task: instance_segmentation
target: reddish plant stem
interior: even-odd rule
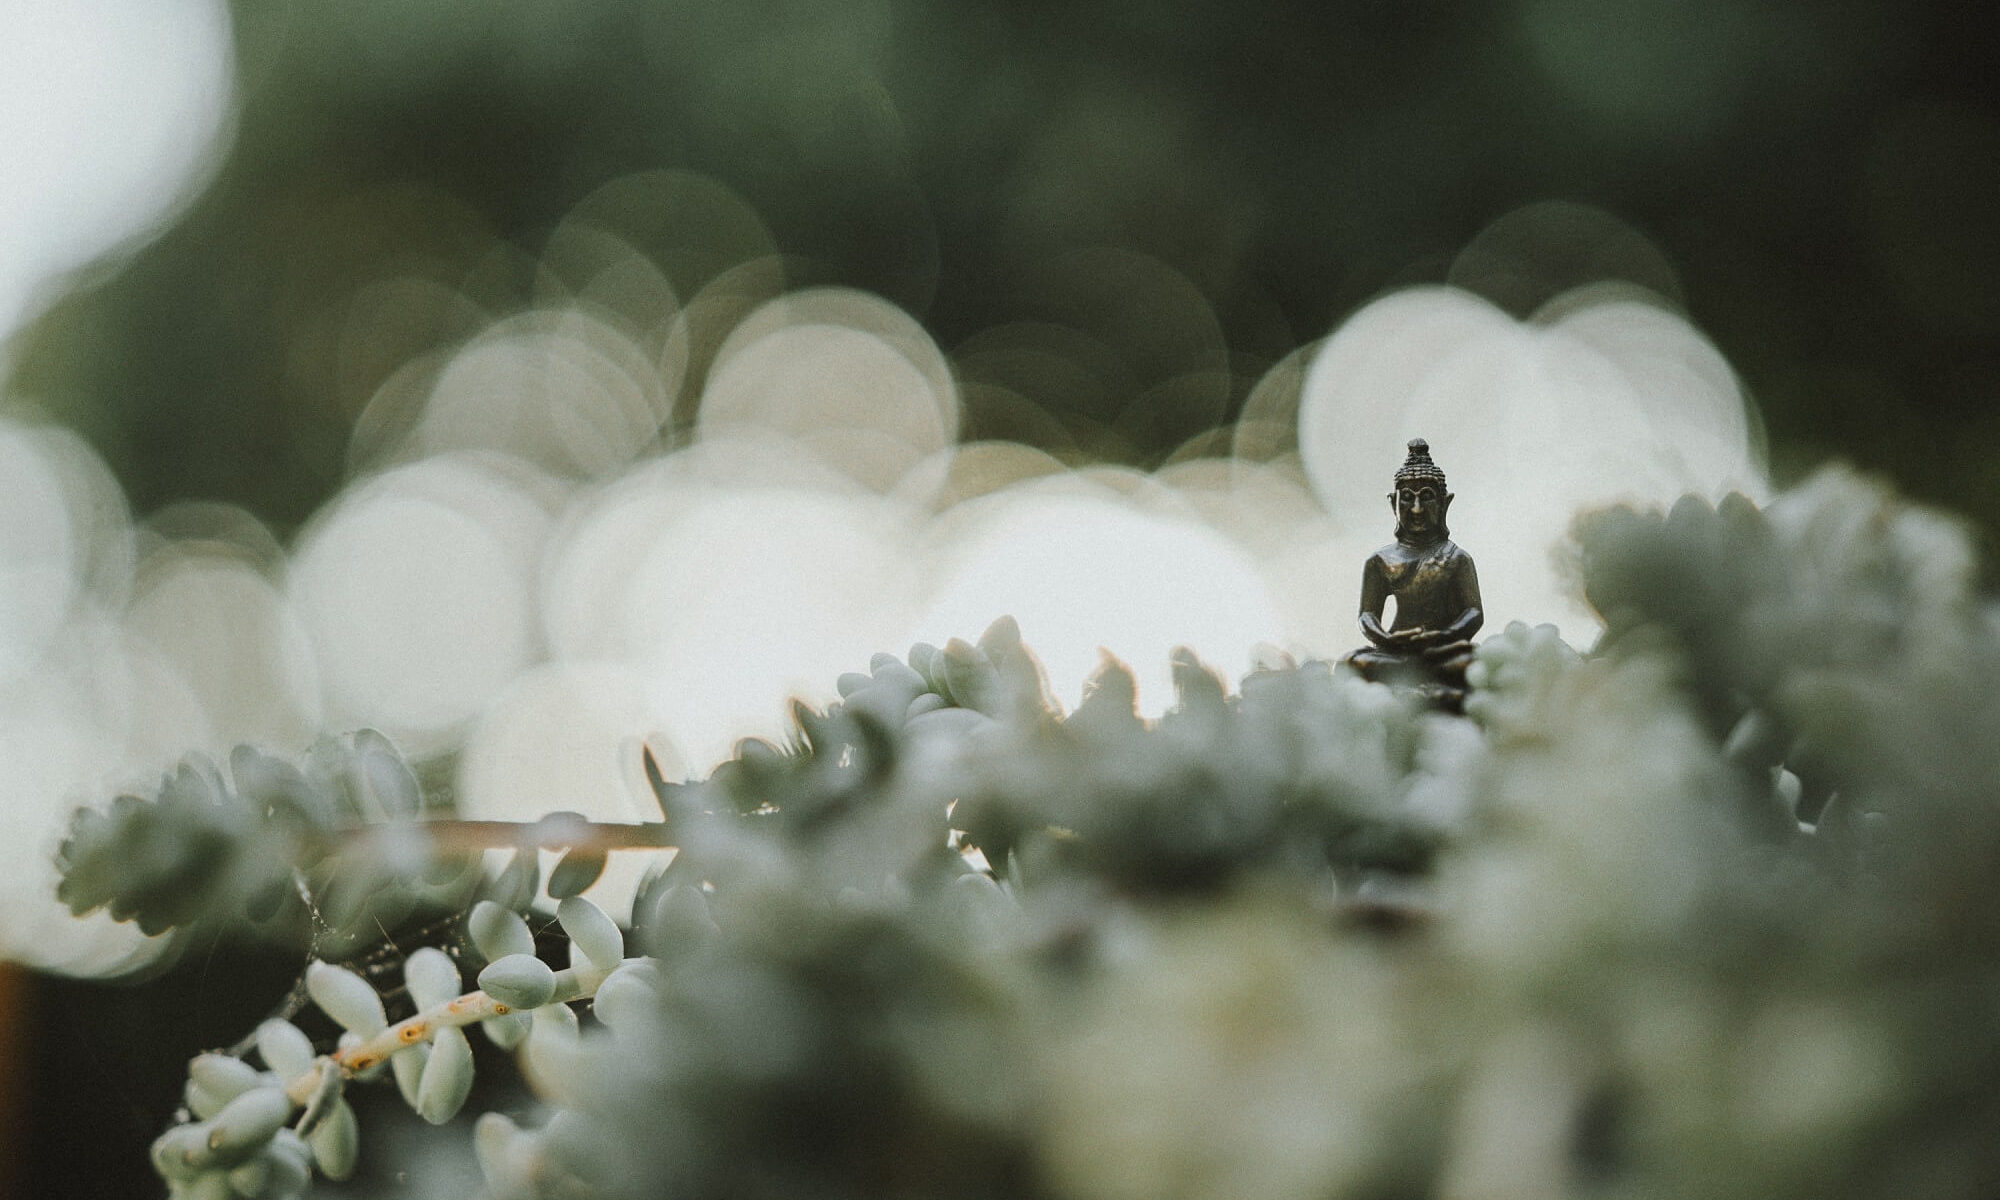
[[[422,831],[440,853],[469,853],[492,849],[519,849],[578,850],[594,852],[628,849],[664,849],[676,844],[667,823],[550,822],[519,822],[468,820],[417,821],[414,827]],[[355,830],[349,837],[368,837],[371,829]]]

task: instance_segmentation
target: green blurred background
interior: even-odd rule
[[[918,316],[948,352],[1005,322],[1049,318],[1044,269],[1066,249],[1112,245],[1167,263],[1213,310],[1228,346],[1228,393],[1212,408],[1134,424],[1093,450],[1146,465],[1232,412],[1267,367],[1385,289],[1452,277],[1454,261],[1501,217],[1542,201],[1572,202],[1645,236],[1603,262],[1540,263],[1556,281],[1621,271],[1670,294],[1722,348],[1763,410],[1778,483],[1832,456],[1849,459],[2000,530],[2000,122],[1991,18],[1924,0],[1335,0],[1247,5],[1190,0],[1081,4],[1034,0],[245,0],[237,5],[240,126],[212,185],[153,242],[91,276],[18,336],[11,387],[85,434],[109,460],[141,515],[184,497],[230,500],[291,531],[343,482],[349,424],[394,368],[535,297],[538,261],[561,218],[612,180],[666,168],[721,184],[707,192],[679,175],[709,246],[660,234],[681,286],[760,251],[782,251],[792,283],[840,283],[877,291]],[[26,1181],[33,1195],[153,1195],[142,1149],[170,1114],[185,1057],[246,1029],[285,985],[293,964],[196,953],[144,992],[38,979],[28,991]],[[375,282],[417,276],[454,300],[388,316],[368,354],[342,347],[338,334]],[[1081,391],[1033,397],[1059,422],[1117,411],[1152,383],[1141,365]],[[1187,301],[1137,285],[1124,293],[1129,321],[1149,325],[1149,304]],[[967,396],[967,435],[1021,431]],[[1489,295],[1533,299],[1546,281],[1487,279]]]
[[[1032,0],[657,0],[267,0],[236,5],[241,124],[215,183],[156,241],[64,300],[21,337],[13,386],[85,433],[116,468],[140,514],[187,496],[240,502],[282,529],[293,528],[341,482],[348,424],[382,379],[403,360],[470,332],[466,313],[442,308],[402,322],[369,354],[341,354],[335,329],[369,282],[416,273],[495,314],[533,295],[535,261],[562,216],[610,180],[658,168],[698,172],[735,193],[789,260],[793,283],[843,283],[876,291],[918,315],[948,352],[995,324],[1048,315],[1035,275],[1063,248],[1112,245],[1151,255],[1194,283],[1221,323],[1236,405],[1266,366],[1386,288],[1446,277],[1456,256],[1497,220],[1527,204],[1558,199],[1602,210],[1650,240],[1643,280],[1673,295],[1734,363],[1766,416],[1779,483],[1832,455],[1893,474],[1905,488],[2000,525],[1992,405],[2000,371],[2000,118],[1992,101],[1993,45],[1960,5],[1872,0],[1510,0],[1473,3],[1039,3]],[[1178,414],[1097,453],[1151,462],[1225,411]],[[723,257],[746,254],[767,233],[710,204]],[[1044,409],[1114,409],[1129,397],[1041,395]],[[1019,432],[970,403],[967,432]],[[1591,264],[1550,262],[1549,271],[1581,276]],[[1145,387],[1144,369],[1107,387]],[[1126,297],[1143,322],[1145,290]]]

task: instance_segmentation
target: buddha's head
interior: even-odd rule
[[[1427,442],[1419,437],[1408,442],[1408,456],[1394,477],[1395,489],[1388,497],[1397,520],[1396,537],[1400,541],[1422,544],[1439,540],[1449,536],[1446,518],[1453,496],[1446,488],[1446,477],[1431,459]]]

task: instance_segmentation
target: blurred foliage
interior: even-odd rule
[[[500,1196],[1255,1196],[1986,1197],[1993,1183],[1995,911],[1985,879],[2000,825],[1993,799],[1991,668],[2000,628],[1972,591],[1964,529],[1844,473],[1827,473],[1761,511],[1743,502],[1597,514],[1578,528],[1579,571],[1616,635],[1588,659],[1567,651],[1549,630],[1516,626],[1481,645],[1470,722],[1413,713],[1347,672],[1285,666],[1253,674],[1236,698],[1191,660],[1179,667],[1180,705],[1157,725],[1132,721],[1115,663],[1067,717],[1030,702],[1008,628],[943,651],[984,698],[975,714],[918,703],[899,734],[868,711],[916,665],[885,657],[790,753],[754,750],[725,786],[764,779],[753,818],[690,816],[677,873],[710,889],[706,920],[651,939],[663,962],[651,1019],[590,1039],[528,1128],[490,1117],[489,1186]],[[1325,815],[1428,834],[1426,861],[1352,853]],[[940,852],[928,814],[944,794],[962,797],[952,819],[1004,863],[995,879]],[[1796,765],[1821,764],[1834,789],[1817,820],[1800,820]],[[1747,755],[1735,726],[1760,711],[1798,739]]]
[[[1108,658],[1075,711],[1060,710],[1010,619],[979,639],[877,656],[825,711],[798,707],[787,745],[749,741],[705,782],[654,786],[680,851],[634,900],[631,961],[607,915],[579,899],[557,909],[574,951],[563,972],[538,959],[520,887],[466,922],[489,997],[537,1009],[519,1063],[537,1101],[480,1117],[473,1142],[495,1200],[571,1197],[1357,1197],[1479,1194],[1590,1197],[1988,1197],[2000,1169],[1991,1123],[2000,1112],[2000,914],[1989,879],[2000,836],[1993,689],[2000,611],[1977,594],[1967,528],[1837,468],[1759,508],[1740,498],[1587,514],[1576,526],[1575,567],[1609,634],[1588,657],[1519,622],[1480,645],[1465,719],[1428,712],[1343,668],[1272,661],[1231,692],[1189,653],[1175,660],[1176,706],[1157,722],[1135,716],[1130,671]],[[216,1180],[245,1153],[303,1154],[278,1127],[309,1093],[307,1035],[286,1030],[272,1077],[207,1057],[195,1062],[194,1116],[162,1137],[169,1172]],[[364,977],[319,964],[306,977],[315,1003],[351,1032],[401,1042]],[[372,738],[357,738],[347,761],[392,818],[414,786]],[[398,1075],[411,1105],[440,1121],[467,1098],[469,1048],[428,1103],[423,1055]],[[404,972],[428,1013],[461,981],[446,955],[425,951]],[[348,1116],[328,1176],[375,1156]],[[193,767],[168,781],[158,806],[202,804]],[[435,1181],[436,1139],[390,1160]],[[259,1177],[245,1195],[293,1195],[295,1181]],[[283,772],[246,756],[238,782],[267,781]],[[563,1005],[601,990],[587,1025]]]
[[[148,935],[175,929],[196,934],[244,934],[310,948],[321,957],[342,957],[376,944],[386,931],[456,914],[481,882],[475,861],[438,852],[424,836],[421,820],[448,816],[451,808],[434,789],[428,796],[400,753],[378,732],[364,729],[346,738],[322,738],[299,766],[243,745],[231,757],[228,778],[201,754],[191,755],[163,780],[155,796],[121,795],[106,810],[78,809],[56,857],[63,876],[57,895],[77,916],[105,907],[116,920],[132,920]]]
[[[801,282],[843,282],[876,291],[917,314],[948,350],[1003,322],[1073,317],[1076,297],[1047,282],[1058,251],[1103,246],[1149,255],[1198,289],[1226,338],[1230,410],[1266,367],[1387,286],[1452,277],[1515,307],[1546,298],[1535,279],[1455,259],[1504,213],[1552,197],[1597,206],[1645,232],[1659,253],[1593,265],[1680,298],[1736,365],[1765,409],[1781,480],[1832,454],[1892,472],[1905,486],[2000,526],[1990,401],[2000,372],[2000,199],[1991,48],[1956,5],[1851,0],[1808,6],[1772,0],[1490,0],[1476,5],[1116,3],[765,0],[722,6],[679,0],[284,1],[237,4],[241,129],[213,187],[161,239],[66,300],[24,336],[14,386],[87,434],[112,462],[142,513],[186,496],[241,502],[284,529],[302,520],[341,480],[348,424],[395,367],[529,301],[539,284],[535,263],[557,221],[608,181],[657,168],[701,172],[737,194]],[[387,330],[362,353],[342,343],[352,313],[380,304],[367,285],[415,273],[472,303],[381,315]],[[1224,412],[1206,401],[1174,420],[1127,419],[1105,453],[1150,462]],[[1030,396],[1059,416],[1118,410],[1158,382],[1163,366],[1132,348],[1110,397]],[[667,273],[685,301],[717,264],[684,261]],[[759,238],[701,224],[742,260]],[[1122,296],[1136,310],[1175,303],[1159,285]]]

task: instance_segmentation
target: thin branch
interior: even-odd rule
[[[677,844],[668,823],[614,823],[544,818],[534,823],[480,820],[434,820],[395,825],[380,824],[357,826],[336,834],[335,850],[350,850],[390,831],[422,833],[435,852],[471,854],[491,849],[581,850],[587,852],[638,849],[665,849]]]
[[[306,1107],[336,1078],[342,1082],[385,1063],[393,1053],[432,1041],[440,1029],[459,1028],[518,1011],[477,989],[419,1013],[354,1044],[318,1058],[315,1069],[293,1078],[284,1089],[295,1106]],[[592,997],[611,971],[591,964],[581,964],[555,972],[555,989],[546,1004],[567,1003]]]
[[[325,960],[357,969],[366,978],[380,978],[392,968],[400,968],[408,955],[392,943],[373,947],[352,958]],[[454,914],[424,926],[405,936],[405,941],[418,946],[439,946],[456,961],[461,954],[452,943],[463,920],[463,914]],[[265,1019],[294,1020],[311,1002],[303,968],[287,993]],[[219,1053],[242,1059],[255,1047],[258,1029],[265,1023],[261,1021],[237,1041]],[[386,1002],[404,990],[400,987],[386,989],[378,988]],[[309,951],[305,958],[308,964],[318,958]]]

